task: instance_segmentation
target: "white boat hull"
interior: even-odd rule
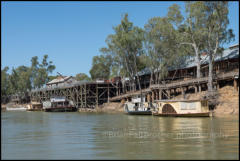
[[[26,111],[27,109],[28,108],[22,107],[16,108],[12,108],[6,107],[6,110],[9,111]]]

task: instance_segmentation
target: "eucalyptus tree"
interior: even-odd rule
[[[169,69],[173,69],[177,68],[184,63],[185,59],[181,59],[185,57],[184,53],[185,54],[182,49],[184,48],[180,46],[178,46],[178,32],[176,26],[170,22],[173,20],[168,17],[155,17],[151,19],[150,19],[146,25],[145,26],[145,47],[146,55],[149,57],[148,66],[150,68],[151,74],[151,82],[153,81],[155,83],[159,84],[162,79],[167,76],[168,72]],[[174,16],[171,17],[174,18]]]
[[[108,56],[101,55],[99,56],[94,56],[93,59],[92,63],[92,67],[90,71],[91,77],[93,80],[99,78],[101,78],[108,79],[110,74],[111,58]]]
[[[190,45],[195,53],[195,59],[197,67],[197,78],[201,77],[200,67],[201,65],[201,57],[200,53],[204,50],[207,51],[209,61],[209,71],[208,88],[211,92],[213,88],[212,84],[213,80],[213,63],[215,58],[217,54],[221,54],[223,49],[223,45],[230,42],[234,38],[234,34],[233,34],[231,29],[226,29],[229,23],[228,16],[228,2],[222,1],[214,1],[216,2],[211,1],[207,2],[201,1],[194,2],[186,2],[185,8],[186,12],[186,17],[184,21],[178,26],[179,36],[179,45]],[[172,7],[171,12],[176,15],[180,14],[178,7]],[[180,21],[173,19],[173,22],[177,22],[179,24]],[[168,17],[182,17],[180,16],[171,16],[171,13]]]
[[[9,74],[7,72],[9,69],[9,67],[5,66],[7,67],[4,67],[1,71],[1,96],[5,96],[9,94]]]
[[[158,80],[154,80],[154,73],[160,73],[158,72],[159,70],[162,74],[165,74],[165,72],[163,73],[164,69],[163,71],[164,55],[163,56],[164,51],[162,50],[166,50],[166,48],[164,48],[160,47],[161,43],[158,42],[162,40],[160,37],[160,33],[161,34],[159,30],[160,22],[163,19],[159,17],[153,17],[155,18],[151,18],[145,26],[145,42],[144,40],[145,48],[145,53],[147,56],[148,61],[147,62],[148,69],[150,69],[151,74],[150,81],[150,85]],[[158,77],[156,76],[155,78],[157,79]],[[160,51],[161,49],[162,51]]]
[[[89,78],[87,74],[83,73],[78,73],[78,75],[77,73],[75,77],[77,81],[89,81],[92,79],[90,78]]]
[[[179,10],[181,8],[177,5],[174,5],[168,9],[170,10],[168,16],[172,23],[176,24],[178,31],[178,46],[185,45],[183,46],[188,46],[186,49],[188,54],[191,55],[192,50],[195,54],[195,61],[197,68],[197,78],[201,78],[201,52],[204,48],[205,38],[205,32],[204,23],[206,20],[206,18],[204,14],[204,9],[205,9],[203,1],[198,1],[194,2],[188,1],[185,5],[186,17],[184,18]]]
[[[137,77],[137,81],[140,91],[141,89],[140,82],[138,72],[138,64],[137,66],[138,57],[143,54],[143,30],[138,27],[132,25],[134,24],[128,20],[128,14],[125,14],[121,21],[121,24],[120,24],[115,27],[113,27],[115,33],[108,36],[106,40],[107,46],[108,47],[104,49],[113,56],[113,60],[116,60],[118,66],[120,66],[121,72],[124,76],[125,77],[129,77],[131,84],[135,89],[136,87],[135,77]]]
[[[41,64],[40,65],[37,59],[39,58],[37,56],[33,57],[31,61],[32,61],[31,71],[32,77],[33,87],[36,88],[36,87],[39,88],[41,87],[49,81],[48,78],[49,78],[48,75],[50,73],[56,68],[52,61],[47,62],[48,56],[49,55],[44,55],[43,59]]]
[[[17,75],[16,81],[13,82],[16,84],[17,84],[17,91],[21,93],[24,93],[30,90],[31,90],[30,71],[29,73],[30,69],[31,68],[24,66],[20,66],[18,67],[15,69],[14,69],[13,73],[15,72],[17,73],[12,75],[14,76],[14,75],[16,76]]]
[[[36,56],[32,57],[31,62],[30,72],[31,74],[30,79],[32,88],[39,88],[41,87],[49,81],[49,77],[48,74],[51,73],[56,68],[52,61],[48,61],[48,55],[44,55],[41,65],[38,61],[38,57]]]
[[[218,1],[212,2],[204,2],[205,8],[205,12],[206,20],[204,24],[204,26],[206,30],[206,35],[205,39],[206,45],[205,43],[205,48],[209,57],[209,73],[208,86],[208,90],[211,92],[213,89],[213,66],[214,60],[217,54],[221,54],[223,50],[223,45],[232,41],[235,37],[232,31],[232,29],[227,28],[229,23],[228,14],[228,2],[226,1]]]
[[[19,78],[19,73],[15,70],[17,69],[12,68],[12,72],[10,76],[9,77],[9,81],[10,89],[9,87],[10,94],[14,94],[18,92],[19,92],[19,82],[18,84]]]

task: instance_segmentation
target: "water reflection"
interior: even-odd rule
[[[224,118],[182,118],[147,116],[135,116],[120,114],[115,114],[73,113],[56,113],[34,112],[2,112],[2,158],[5,159],[238,159],[239,137],[239,121],[238,117]]]
[[[238,158],[238,154],[229,153],[227,157],[225,153],[224,157],[220,152],[226,153],[231,151],[237,151],[238,145],[236,146],[238,142],[238,128],[236,128],[237,122],[225,125],[227,122],[221,123],[225,120],[208,118],[192,118],[150,117],[152,116],[145,117],[131,116],[125,115],[122,120],[115,119],[114,121],[99,120],[99,123],[105,125],[103,129],[98,123],[94,128],[96,140],[97,149],[104,149],[104,152],[99,152],[97,156],[100,157],[111,158],[112,155],[117,156],[122,159],[196,159],[213,159],[225,157],[234,158]],[[233,138],[229,138],[229,134],[233,134]],[[230,141],[230,146],[225,144]],[[231,129],[226,131],[226,127]],[[110,150],[111,156],[107,150]]]

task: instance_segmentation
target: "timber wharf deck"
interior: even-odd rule
[[[68,99],[72,100],[77,108],[94,108],[101,104],[111,101],[120,101],[123,99],[127,99],[133,96],[141,94],[141,90],[131,92],[123,93],[121,89],[121,84],[114,84],[107,82],[100,83],[98,82],[79,82],[68,85],[50,88],[44,88],[36,90],[32,90],[30,93],[31,100],[33,99],[40,102],[50,99],[50,97],[55,96],[64,96]],[[199,92],[207,89],[208,77],[203,77],[198,79],[196,78],[185,80],[171,81],[170,83],[160,84],[154,84],[147,88],[142,89],[142,93],[147,97],[148,101],[152,100],[161,99],[167,99],[171,98],[171,95],[175,95],[178,90],[184,96],[187,91],[193,87],[195,92]],[[233,81],[235,89],[238,89],[238,83],[239,69],[235,69],[235,70],[223,73],[216,74],[214,78],[214,87],[218,89],[221,81]],[[237,79],[234,78],[237,77]]]
[[[208,81],[208,77],[203,77],[201,78],[196,78],[187,80],[173,81],[171,83],[161,84],[156,84],[152,85],[148,88],[147,89],[143,89],[142,92],[142,94],[147,94],[152,93],[152,99],[162,99],[162,95],[164,95],[170,98],[170,93],[172,89],[175,90],[178,88],[180,88],[182,94],[184,95],[189,86],[193,86],[195,91],[195,92],[200,91],[201,91],[201,87],[207,86]],[[233,80],[234,82],[234,87],[237,88],[237,81],[238,80],[234,79],[236,75],[238,79],[239,73],[239,69],[225,73],[222,73],[216,74],[214,80],[213,78],[215,88],[219,88],[219,83],[220,81]],[[141,93],[141,91],[138,90],[138,91],[131,92],[117,96],[110,98],[110,101],[119,101],[136,95],[140,95]]]

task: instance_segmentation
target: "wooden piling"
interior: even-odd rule
[[[155,98],[155,93],[153,89],[152,93],[152,97],[151,102],[154,102]]]
[[[237,92],[238,91],[237,82],[236,78],[235,80],[234,78],[234,88]]]
[[[162,98],[162,89],[159,89],[159,100],[163,99]]]

